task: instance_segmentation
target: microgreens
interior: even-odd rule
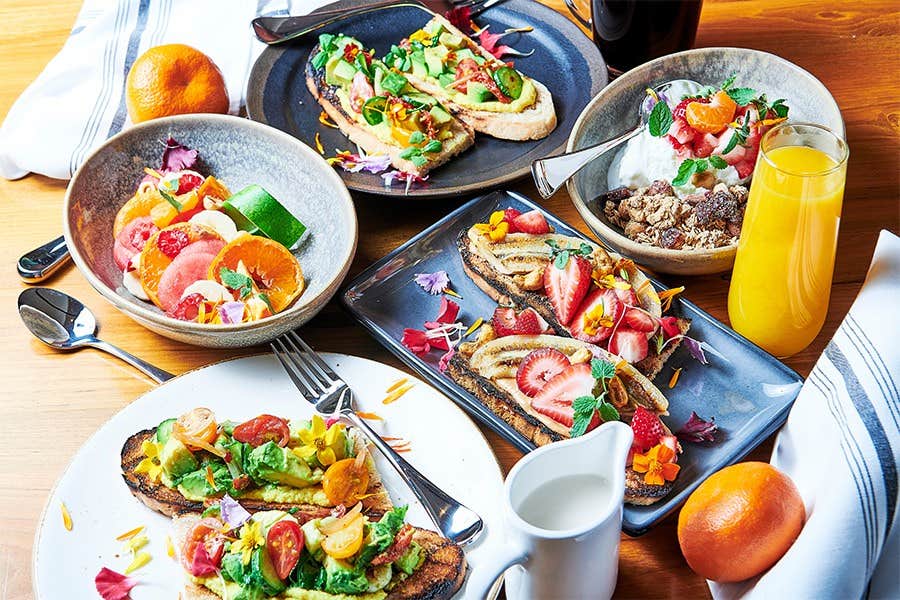
[[[419,167],[427,163],[428,159],[423,155],[426,153],[433,153],[440,152],[443,148],[443,144],[439,140],[426,138],[421,132],[416,131],[411,134],[409,140],[411,144],[425,144],[421,148],[415,145],[411,145],[403,149],[400,154],[400,158],[409,160]]]
[[[173,196],[164,190],[163,190],[161,186],[158,190],[161,196],[171,205],[180,213],[183,205]]]
[[[555,240],[549,239],[544,242],[551,247],[551,260],[556,268],[561,270],[565,268],[571,255],[587,257],[593,252],[593,248],[589,244],[582,242],[579,248],[562,248]]]
[[[241,299],[247,296],[253,291],[253,280],[248,276],[229,269],[223,266],[220,271],[220,278],[223,285],[227,288],[239,292]]]
[[[733,135],[726,146],[720,154],[726,155],[734,149],[739,143],[744,144],[749,136],[750,132],[750,114],[747,113],[740,128],[733,128]]]
[[[570,431],[570,437],[578,437],[585,433],[593,418],[595,410],[599,413],[600,418],[605,422],[619,420],[619,412],[610,402],[606,401],[608,390],[607,382],[616,376],[616,368],[613,363],[596,358],[591,360],[591,374],[600,383],[602,390],[598,396],[587,395],[576,398],[573,402],[573,425]]]
[[[258,294],[258,298],[264,302],[268,308],[270,312],[274,315],[276,311],[275,311],[267,294],[263,293]]]

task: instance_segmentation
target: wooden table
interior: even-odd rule
[[[895,82],[900,46],[900,14],[894,1],[826,2],[815,0],[761,0],[754,2],[706,0],[696,46],[741,46],[774,52],[813,72],[831,90],[843,111],[851,153],[838,255],[827,323],[814,344],[786,362],[805,376],[854,299],[863,279],[880,229],[898,230],[898,165],[900,161],[900,111]],[[0,574],[0,600],[32,597],[30,558],[35,527],[48,492],[80,445],[110,416],[153,386],[151,382],[123,363],[98,352],[86,351],[71,355],[57,354],[30,336],[15,313],[15,298],[25,286],[18,280],[12,265],[21,253],[59,235],[64,182],[33,175],[16,182],[0,181],[0,266],[0,362],[4,387],[0,400]],[[5,0],[0,7],[0,113],[5,115],[16,98],[62,47],[81,3],[76,0]],[[644,537],[622,540],[618,597],[707,597],[706,582],[689,570],[678,549],[674,518],[670,518]],[[48,283],[81,299],[96,312],[104,339],[136,353],[166,370],[181,373],[224,358],[260,351],[255,348],[224,353],[183,345],[154,335],[117,312],[96,293],[73,267],[67,269]],[[457,206],[460,201],[435,201],[416,204],[367,199],[357,204],[361,237],[351,276]],[[304,336],[318,349],[349,353],[404,367],[332,302],[304,330]],[[688,297],[719,319],[726,320],[727,275],[685,279]],[[563,191],[543,205],[583,230],[588,231]],[[521,455],[491,432],[486,433],[504,469],[510,468]],[[538,197],[531,182],[523,181],[515,188],[532,197]],[[751,458],[766,460],[771,449],[770,439]],[[549,4],[566,13],[562,0],[548,0]]]

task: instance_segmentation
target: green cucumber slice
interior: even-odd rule
[[[496,70],[492,76],[500,89],[506,96],[515,100],[521,96],[523,85],[523,81],[521,76],[515,69],[504,66]]]
[[[373,125],[379,125],[384,119],[385,112],[387,107],[386,97],[382,96],[374,96],[366,101],[362,108],[362,115],[368,124]]]
[[[281,244],[289,249],[296,244],[306,230],[306,226],[295,217],[279,202],[261,186],[255,184],[248,186],[236,193],[224,202],[223,209],[227,215],[235,221],[239,230],[247,231],[254,234],[261,234]]]

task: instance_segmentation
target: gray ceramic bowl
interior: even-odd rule
[[[312,318],[331,298],[346,275],[355,252],[357,240],[357,218],[351,198],[339,175],[313,150],[285,132],[243,118],[221,115],[204,114],[169,117],[138,124],[109,139],[88,157],[69,184],[64,201],[64,231],[66,242],[77,267],[99,293],[132,319],[156,333],[182,342],[209,347],[241,347],[264,343]],[[117,211],[133,193],[145,166],[158,167],[164,142],[169,137],[199,151],[200,170],[221,179],[230,189],[237,190],[254,183],[262,185],[309,228],[309,232],[294,253],[299,258],[308,287],[291,307],[273,316],[254,322],[235,325],[207,325],[176,320],[165,315],[160,309],[129,294],[122,285],[122,274],[114,264],[112,226]]]
[[[823,84],[807,71],[780,57],[756,50],[737,48],[702,48],[665,56],[633,69],[604,88],[584,109],[570,134],[567,151],[575,151],[617,136],[638,124],[638,107],[647,89],[673,79],[690,79],[706,85],[716,85],[734,72],[738,73],[738,84],[766,92],[769,99],[785,98],[790,109],[789,120],[796,122],[810,122],[825,125],[844,138],[844,124],[837,104]],[[604,243],[649,268],[660,272],[687,275],[715,273],[729,270],[733,266],[736,246],[707,250],[675,250],[659,248],[629,240],[619,229],[609,223],[596,199],[607,190],[607,170],[618,149],[610,152],[589,164],[568,182],[567,188],[574,204],[589,227]]]

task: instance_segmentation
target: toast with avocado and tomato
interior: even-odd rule
[[[121,467],[124,480],[134,496],[150,508],[169,516],[188,511],[202,512],[208,503],[227,495],[240,500],[248,510],[302,510],[312,514],[327,515],[334,506],[355,503],[359,498],[368,514],[382,514],[394,508],[361,433],[340,423],[326,424],[317,414],[309,420],[293,421],[270,415],[261,415],[244,423],[218,422],[210,409],[196,408],[175,419],[166,419],[155,428],[138,432],[127,439],[121,451]]]
[[[314,600],[336,600],[352,598],[363,600],[447,600],[461,587],[466,571],[465,557],[461,548],[431,531],[417,528],[405,523],[406,507],[397,508],[376,519],[365,516],[359,504],[351,510],[322,517],[299,512],[268,511],[255,513],[244,523],[230,523],[220,518],[181,514],[173,519],[174,540],[180,552],[182,566],[186,572],[186,584],[181,600],[272,599],[304,598]]]
[[[306,80],[308,89],[345,135],[371,155],[388,155],[393,166],[401,171],[423,177],[431,170],[445,163],[474,144],[473,132],[433,97],[412,87],[405,76],[389,69],[382,62],[372,59],[373,51],[366,51],[359,41],[344,35],[322,34],[306,65]]]
[[[535,210],[522,214],[511,208],[485,216],[485,223],[476,224],[458,234],[457,245],[465,272],[484,291],[501,305],[533,309],[555,334],[575,338],[604,348],[632,364],[650,380],[658,374],[689,328],[690,320],[662,316],[661,301],[651,282],[633,262],[579,237],[556,234],[540,211]],[[522,333],[536,333],[536,331],[517,331],[513,323],[504,325],[501,318],[499,327]]]
[[[517,140],[531,140],[544,138],[556,127],[557,119],[550,91],[542,84],[516,70],[511,63],[503,62],[479,45],[441,16],[435,16],[432,20],[391,49],[383,60],[387,66],[401,71],[416,88],[435,97],[474,130],[500,139]]]
[[[608,420],[620,420],[631,425],[636,436],[627,467],[625,501],[634,504],[653,504],[671,491],[673,479],[649,477],[637,471],[641,466],[632,464],[632,456],[651,451],[673,464],[680,448],[676,439],[659,417],[667,414],[668,401],[658,389],[632,365],[598,346],[577,339],[544,334],[498,333],[491,324],[481,326],[477,341],[462,344],[450,361],[446,374],[535,445],[542,445],[581,435]],[[667,469],[677,471],[677,465]]]

